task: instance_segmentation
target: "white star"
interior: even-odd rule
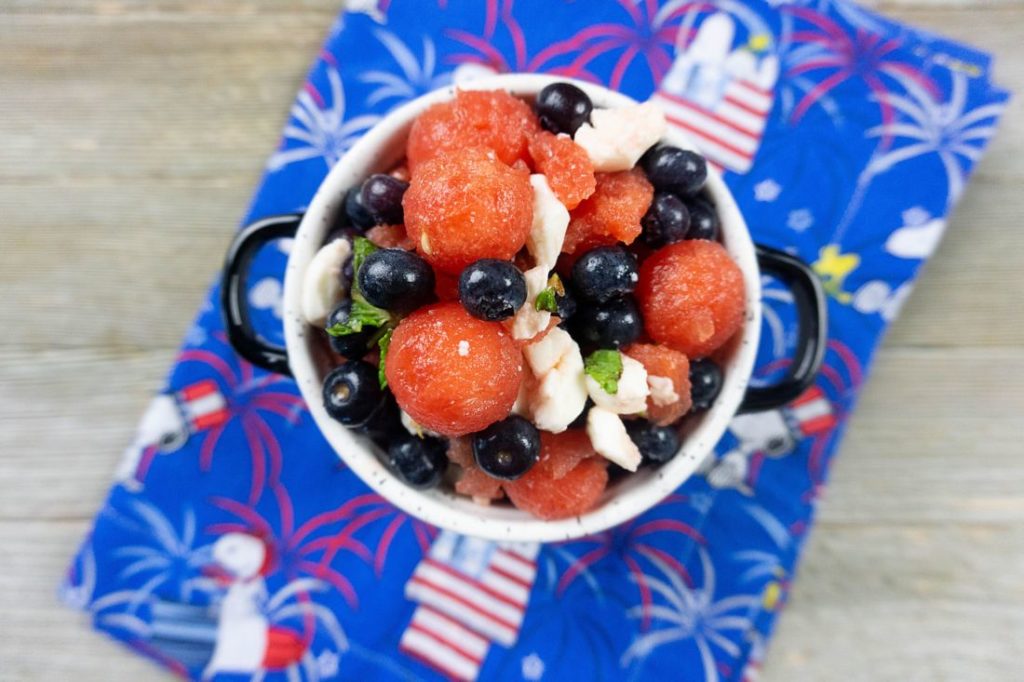
[[[700,513],[705,514],[710,510],[713,500],[712,496],[701,493],[697,493],[690,496],[690,503],[693,508]]]
[[[540,680],[544,672],[545,666],[541,658],[536,653],[532,653],[522,658],[522,674],[525,680]]]
[[[764,202],[771,202],[777,200],[782,188],[775,180],[769,178],[757,183],[754,187],[754,196],[757,201]]]
[[[321,677],[333,677],[337,675],[339,664],[339,656],[334,652],[329,650],[325,650],[317,656],[316,661],[318,671]]]
[[[810,210],[804,208],[794,210],[789,213],[787,223],[789,228],[797,232],[804,232],[814,224],[814,218]]]
[[[902,212],[902,218],[905,226],[915,226],[925,224],[931,217],[930,213],[927,210],[920,206],[914,206]]]

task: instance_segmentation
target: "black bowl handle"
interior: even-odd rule
[[[795,355],[786,376],[779,382],[770,386],[749,388],[739,409],[739,413],[771,410],[783,406],[796,398],[813,383],[822,364],[826,350],[828,329],[826,299],[820,280],[811,268],[798,258],[777,249],[756,245],[759,268],[774,275],[790,288],[793,295],[798,321],[798,340]]]
[[[239,232],[228,250],[221,283],[221,310],[229,342],[238,354],[256,366],[279,374],[290,375],[286,348],[267,343],[252,327],[246,296],[249,270],[253,259],[262,246],[273,240],[295,237],[303,214],[285,214],[270,217],[254,222]]]

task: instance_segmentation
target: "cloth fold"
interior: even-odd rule
[[[723,172],[758,242],[787,250],[813,263],[829,294],[830,330],[826,364],[815,386],[783,409],[738,416],[700,473],[642,517],[594,537],[553,545],[492,543],[438,531],[386,504],[343,467],[319,434],[291,380],[254,368],[234,354],[225,339],[214,288],[189,332],[163,392],[149,406],[118,470],[117,480],[60,588],[64,601],[86,612],[94,625],[183,676],[199,679],[375,680],[382,679],[755,679],[826,481],[829,463],[882,333],[904,302],[998,122],[1008,95],[990,82],[991,59],[981,52],[885,19],[844,0],[662,2],[639,0],[349,0],[301,91],[245,221],[304,208],[327,171],[356,139],[392,108],[436,87],[496,71],[544,71],[605,83],[639,99],[655,98]],[[784,286],[764,278],[765,324],[755,382],[769,382],[784,372],[796,339],[792,300]],[[248,297],[264,335],[280,342],[282,278],[289,244],[281,243],[256,258]]]

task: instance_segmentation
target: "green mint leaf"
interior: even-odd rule
[[[623,370],[622,358],[619,352],[614,350],[599,350],[590,354],[585,360],[585,373],[594,379],[604,391],[610,394],[616,394],[618,389],[618,381],[621,377]]]
[[[355,237],[353,244],[353,271],[354,275],[358,273],[360,267],[367,257],[379,249],[372,241],[364,237]]]
[[[386,388],[388,384],[385,373],[386,363],[386,359],[393,332],[393,329],[389,329],[378,339],[378,345],[380,350],[380,354],[378,370],[378,376],[379,382],[381,389]]]
[[[557,313],[557,302],[555,289],[551,287],[548,287],[539,292],[535,300],[535,309],[538,311],[546,311],[552,313]]]
[[[344,322],[339,323],[327,328],[327,333],[333,336],[342,336],[361,332],[364,327],[382,327],[391,321],[391,315],[386,311],[369,304],[360,298],[355,298],[353,302],[348,319]]]

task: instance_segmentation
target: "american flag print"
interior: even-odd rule
[[[207,379],[188,386],[176,393],[176,400],[192,433],[215,427],[229,420],[230,414],[226,400],[219,390],[215,381]]]
[[[536,559],[540,546],[535,543],[497,543],[442,531],[435,540],[428,555],[418,564],[406,586],[405,596],[418,605],[400,643],[400,649],[408,655],[456,679],[475,680],[492,642],[508,647],[516,643],[537,570]]]
[[[774,86],[778,78],[779,67],[776,55],[759,55],[759,40],[754,39],[733,50],[735,27],[732,18],[723,13],[716,13],[703,22],[691,43],[678,53],[671,68],[652,98],[664,109],[669,124],[678,128],[692,139],[697,147],[714,165],[739,173],[745,173],[750,169],[764,133],[768,117],[774,104]]]
[[[785,413],[787,420],[795,431],[805,438],[829,431],[836,426],[838,420],[828,399],[823,390],[817,386],[813,386],[787,406]]]

